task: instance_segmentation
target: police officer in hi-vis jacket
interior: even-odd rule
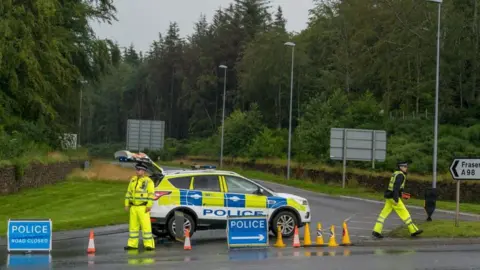
[[[372,235],[377,238],[383,238],[382,231],[384,223],[387,218],[393,210],[394,210],[407,226],[408,229],[412,237],[420,234],[424,231],[420,229],[414,224],[410,214],[403,203],[401,199],[404,195],[403,193],[407,176],[408,164],[406,161],[397,163],[398,170],[394,172],[391,178],[387,189],[384,194],[385,202],[384,207],[380,213],[373,229]],[[409,197],[404,197],[407,199]]]
[[[126,250],[137,249],[139,244],[140,228],[142,231],[142,237],[145,250],[153,250],[155,247],[154,239],[152,233],[150,217],[150,211],[153,204],[154,194],[154,182],[144,173],[147,171],[147,167],[143,164],[137,163],[135,167],[136,169],[136,176],[131,177],[125,197],[125,210],[129,212],[130,216],[129,221],[129,236],[127,245],[125,248]]]

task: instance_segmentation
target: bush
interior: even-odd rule
[[[248,148],[247,155],[250,158],[254,160],[258,158],[285,158],[288,147],[288,135],[287,131],[283,130],[279,131],[274,131],[265,127],[253,140]]]
[[[181,140],[177,140],[173,138],[166,138],[164,144],[164,148],[160,150],[154,150],[144,149],[143,152],[147,154],[152,160],[157,161],[170,161],[176,158],[186,156],[188,153],[188,146],[186,141]]]
[[[13,134],[8,134],[5,132],[0,132],[0,160],[12,160],[25,157],[26,156],[32,156],[45,155],[53,149],[46,144],[39,143],[32,140],[27,136],[23,134],[16,132],[11,133]]]
[[[90,157],[97,158],[104,158],[111,159],[113,158],[116,151],[123,150],[125,149],[125,143],[121,143],[115,142],[114,143],[96,144],[92,144],[86,145],[84,146],[88,149],[88,153]]]
[[[239,110],[234,111],[225,121],[224,134],[224,155],[236,157],[239,156],[245,156],[248,152],[248,148],[257,134],[263,129],[262,118],[257,105],[253,104],[249,111],[243,112]],[[221,131],[221,128],[219,128],[219,135]]]

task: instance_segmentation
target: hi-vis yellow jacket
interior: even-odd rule
[[[134,176],[130,180],[125,197],[125,206],[135,206],[144,205],[147,207],[153,207],[154,191],[154,183],[152,179],[147,176],[140,177]]]

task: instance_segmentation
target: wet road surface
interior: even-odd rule
[[[405,249],[370,248],[366,247],[308,248],[291,249],[292,238],[284,240],[288,247],[281,249],[271,247],[266,250],[254,250],[228,251],[225,230],[198,232],[192,237],[192,250],[185,252],[181,243],[157,243],[157,249],[152,252],[143,251],[127,252],[123,250],[128,234],[122,233],[95,237],[96,252],[94,256],[87,256],[88,234],[83,238],[54,241],[52,255],[7,255],[5,250],[1,255],[0,265],[9,266],[13,269],[26,269],[13,266],[30,263],[29,269],[69,269],[73,268],[88,269],[129,269],[136,265],[147,265],[145,269],[209,269],[298,269],[302,267],[314,269],[382,269],[471,269],[480,269],[480,260],[475,257],[480,249],[478,245],[464,246]],[[268,182],[260,182],[264,185],[278,192],[291,193],[308,198],[312,211],[311,240],[315,241],[316,222],[321,222],[324,232],[324,242],[328,243],[328,231],[331,224],[335,225],[336,241],[340,244],[342,240],[342,222],[349,217],[348,227],[351,240],[355,243],[364,239],[371,239],[371,232],[375,221],[383,205],[378,203],[339,197],[332,197]],[[385,225],[385,233],[403,223],[393,211]],[[415,221],[423,221],[427,217],[422,209],[408,208]],[[436,211],[433,219],[454,219],[454,215]],[[460,215],[463,220],[478,220],[478,217]],[[303,227],[300,231],[300,239],[305,235]],[[270,244],[274,243],[275,239],[271,237]]]
[[[252,250],[227,250],[225,243],[212,243],[198,244],[189,251],[183,250],[182,244],[175,244],[169,247],[159,245],[155,251],[123,251],[119,242],[109,243],[99,237],[96,255],[87,255],[85,241],[71,244],[69,250],[55,249],[51,255],[11,255],[3,258],[1,264],[11,269],[130,269],[134,268],[151,269],[190,269],[203,270],[258,269],[346,269],[371,270],[375,269],[428,270],[432,269],[443,270],[480,269],[480,261],[477,255],[480,250],[480,245],[437,247],[404,248],[343,247],[329,248],[288,248],[279,249],[275,248]]]
[[[332,224],[335,226],[335,233],[337,237],[337,241],[341,241],[343,221],[349,218],[347,225],[352,243],[364,240],[370,240],[373,227],[379,214],[383,207],[383,203],[373,202],[366,200],[362,200],[340,197],[329,196],[273,183],[256,180],[258,182],[278,192],[290,193],[307,198],[312,212],[311,231],[312,238],[316,235],[316,226],[317,222],[321,222],[323,230],[328,230]],[[399,226],[403,225],[402,221],[393,210],[384,225],[384,234]],[[413,219],[417,224],[425,221],[426,215],[425,210],[409,207],[407,200],[406,204]],[[433,219],[445,219],[454,221],[455,217],[454,213],[444,213],[437,210],[433,215]],[[461,220],[480,220],[478,215],[460,215]],[[301,236],[304,236],[304,227],[300,231]],[[328,232],[324,232],[324,237],[327,237]]]

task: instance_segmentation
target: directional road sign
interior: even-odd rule
[[[8,226],[7,236],[8,240],[8,251],[52,251],[52,223],[50,219],[28,220],[30,219],[8,219]]]
[[[454,159],[450,167],[450,171],[454,180],[480,180],[480,158],[458,158]]]
[[[262,247],[269,246],[268,232],[269,232],[267,216],[229,216],[227,223],[227,233],[228,247]]]

